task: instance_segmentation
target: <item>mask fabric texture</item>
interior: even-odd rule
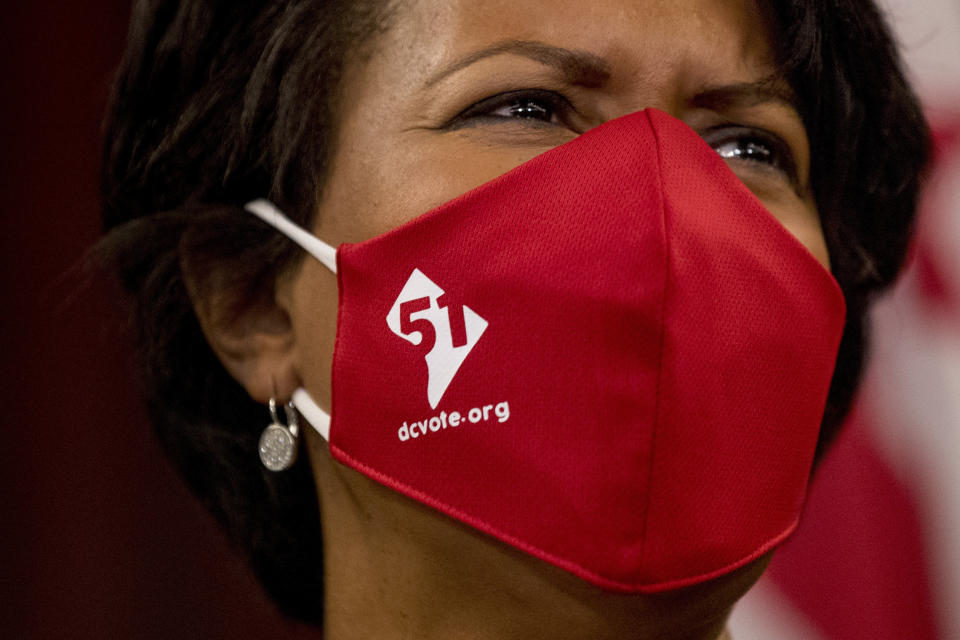
[[[302,389],[293,398],[307,419],[327,436],[334,459],[397,491],[601,587],[624,592],[651,592],[681,587],[725,574],[764,554],[788,536],[797,524],[845,317],[844,297],[834,279],[729,170],[724,161],[685,124],[657,110],[647,110],[610,121],[387,233],[364,242],[340,246],[336,253],[340,300],[332,379],[332,416],[327,433],[326,417]],[[262,200],[247,208],[292,236],[289,222]],[[319,257],[315,238],[298,229],[299,242]]]

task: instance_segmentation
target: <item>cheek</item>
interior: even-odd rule
[[[479,143],[471,133],[441,135],[426,131],[415,131],[390,143],[380,140],[364,140],[369,145],[363,154],[346,152],[341,155],[327,185],[327,192],[320,207],[316,235],[331,243],[358,242],[386,232],[491,180],[547,150],[548,146],[510,148]],[[365,148],[359,143],[356,148]]]
[[[295,347],[294,366],[301,385],[306,388],[315,401],[329,413],[331,406],[331,380],[330,376],[336,332],[338,294],[336,277],[317,261],[305,255],[303,263],[292,284],[289,309]]]
[[[817,210],[812,201],[793,199],[787,202],[763,201],[768,209],[789,232],[800,241],[825,268],[830,269],[830,261],[825,239]]]

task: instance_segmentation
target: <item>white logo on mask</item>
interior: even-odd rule
[[[431,408],[435,409],[464,361],[487,327],[488,322],[467,306],[449,298],[444,291],[418,269],[414,269],[386,317],[387,325],[393,333],[424,350],[428,371],[427,397]]]

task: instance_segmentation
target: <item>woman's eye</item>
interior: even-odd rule
[[[767,145],[761,141],[745,139],[737,139],[737,140],[726,142],[715,149],[724,159],[743,159],[775,165],[777,164],[777,160],[775,152]]]
[[[791,185],[799,190],[799,178],[795,159],[790,147],[782,138],[765,130],[747,127],[728,126],[713,129],[705,133],[703,137],[716,151],[720,156],[729,162],[743,162],[750,163],[750,167],[760,170],[775,171],[782,175]]]
[[[472,105],[456,116],[449,125],[452,128],[482,124],[500,124],[512,121],[521,121],[528,124],[541,125],[558,125],[563,123],[567,114],[572,110],[572,106],[566,98],[556,92],[545,90],[522,90],[508,92],[487,98]]]
[[[533,100],[516,100],[509,105],[501,107],[489,113],[490,116],[512,118],[532,119],[547,122],[552,121],[554,116],[552,106]]]

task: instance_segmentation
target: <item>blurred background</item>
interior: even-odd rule
[[[191,638],[318,637],[277,615],[205,513],[178,481],[153,440],[128,373],[129,346],[118,333],[118,314],[106,285],[86,285],[77,264],[99,232],[97,186],[100,123],[112,70],[120,56],[129,10],[129,0],[86,3],[53,0],[43,3],[9,3],[0,33],[0,54],[6,86],[0,99],[3,152],[2,294],[4,327],[0,355],[4,429],[0,442],[0,638]],[[876,309],[875,348],[863,394],[851,423],[816,476],[802,529],[777,555],[767,576],[736,610],[732,624],[736,640],[960,639],[960,0],[885,0],[912,74],[937,134],[937,165],[927,193],[911,266],[896,288]]]

